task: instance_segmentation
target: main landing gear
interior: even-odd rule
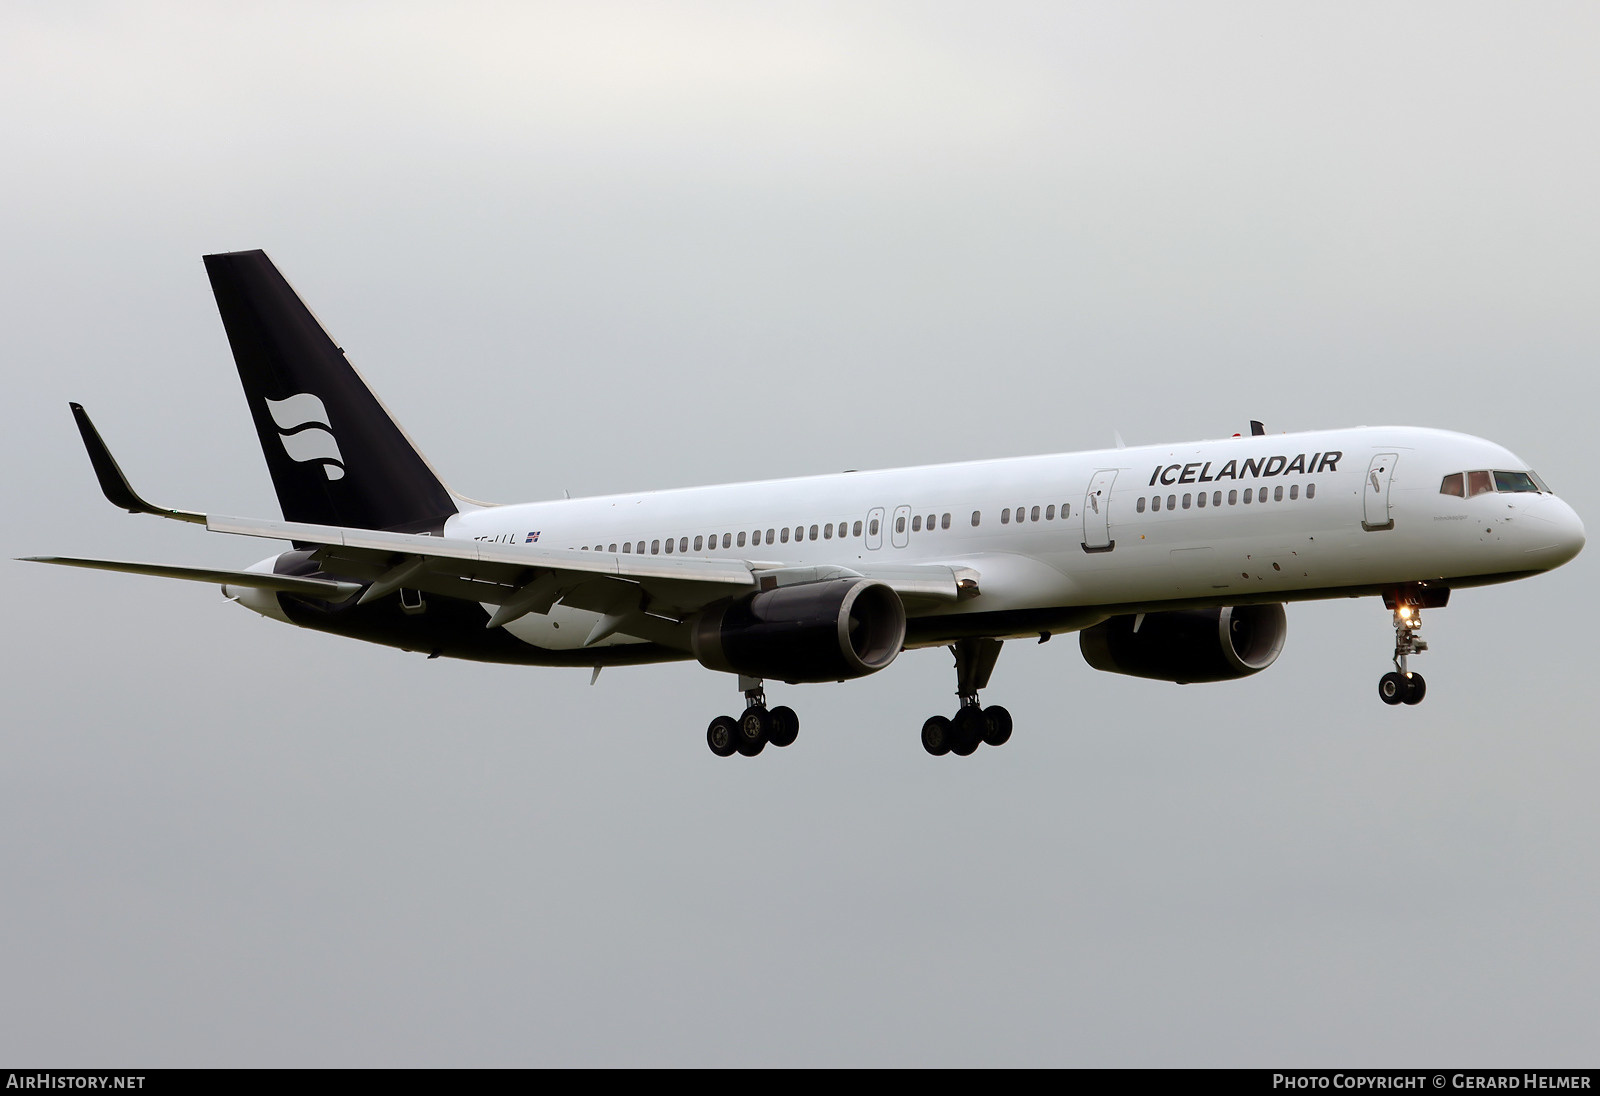
[[[958,681],[959,708],[953,717],[933,716],[924,723],[920,739],[928,754],[970,756],[982,744],[1001,746],[1011,738],[1014,721],[1006,708],[997,705],[981,707],[978,691],[987,686],[1001,648],[1001,640],[969,637],[953,644]],[[798,715],[786,705],[767,709],[762,679],[740,676],[739,683],[746,705],[741,717],[719,716],[711,721],[707,731],[707,743],[712,752],[721,758],[737,754],[754,757],[769,744],[782,748],[795,742],[799,728]]]
[[[745,697],[746,707],[741,717],[719,716],[712,720],[707,730],[707,744],[715,755],[725,757],[736,753],[750,757],[760,754],[768,743],[780,748],[789,746],[796,740],[799,728],[798,715],[786,705],[768,709],[761,679],[741,676],[739,683]]]
[[[960,706],[953,718],[933,716],[924,723],[921,733],[922,746],[930,754],[937,756],[953,753],[959,756],[971,756],[981,743],[999,747],[1009,740],[1013,726],[1011,714],[1001,706],[980,707],[978,691],[987,685],[1000,651],[1002,641],[988,638],[966,638],[958,641],[950,647],[955,656]]]
[[[1415,705],[1425,697],[1426,685],[1422,675],[1408,670],[1408,656],[1428,650],[1428,645],[1419,635],[1422,624],[1421,613],[1426,597],[1404,591],[1385,594],[1385,601],[1392,610],[1396,640],[1393,658],[1395,670],[1380,677],[1378,688],[1380,699],[1387,705]],[[1425,603],[1443,605],[1443,600],[1434,598]],[[1447,597],[1448,591],[1441,591]]]

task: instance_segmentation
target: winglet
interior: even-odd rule
[[[143,499],[134,491],[81,404],[71,402],[70,406],[101,488],[107,499],[114,505],[131,513],[142,513],[203,524],[206,519],[204,514],[156,507]]]

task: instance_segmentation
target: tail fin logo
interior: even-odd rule
[[[319,462],[328,480],[339,480],[345,476],[345,466],[324,403],[312,393],[300,393],[281,400],[264,399],[288,456],[298,462]]]

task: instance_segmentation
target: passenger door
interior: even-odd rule
[[[902,505],[895,508],[892,521],[891,533],[892,543],[895,548],[906,548],[909,542],[910,505]]]
[[[884,507],[876,507],[871,510],[867,516],[865,544],[869,550],[876,550],[881,548],[883,543],[882,528],[885,512]]]
[[[1394,524],[1391,514],[1389,497],[1392,477],[1398,456],[1392,453],[1376,455],[1370,463],[1363,491],[1364,509],[1362,527],[1368,531],[1390,530]]]
[[[1109,505],[1112,485],[1117,475],[1117,469],[1099,470],[1090,481],[1081,511],[1083,522],[1083,536],[1082,547],[1087,552],[1113,551],[1115,544],[1109,533]]]

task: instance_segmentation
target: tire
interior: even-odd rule
[[[977,707],[963,707],[952,721],[952,737],[951,752],[962,757],[969,756],[977,750],[988,722]]]
[[[799,720],[797,714],[787,706],[780,706],[770,710],[772,725],[768,733],[769,740],[774,747],[784,748],[792,745],[797,737],[799,729]]]
[[[746,708],[736,724],[735,742],[738,752],[744,756],[756,756],[763,750],[768,741],[773,722],[772,717],[765,707],[755,706]]]
[[[996,705],[984,709],[983,713],[987,725],[984,729],[983,738],[984,743],[990,746],[1000,746],[1005,744],[1011,736],[1013,727],[1012,717],[1006,708]]]
[[[1409,690],[1406,679],[1397,672],[1390,672],[1383,675],[1380,680],[1378,689],[1381,701],[1389,705],[1397,705],[1403,702]]]
[[[707,745],[716,756],[723,757],[730,756],[737,751],[737,724],[730,716],[719,716],[712,720],[707,730]]]
[[[1414,705],[1420,703],[1425,696],[1426,686],[1422,675],[1414,673],[1409,676],[1407,684],[1407,691],[1402,701],[1407,705]]]
[[[934,716],[925,721],[921,733],[922,745],[929,754],[935,756],[942,756],[950,752],[952,735],[950,721],[942,716]]]

